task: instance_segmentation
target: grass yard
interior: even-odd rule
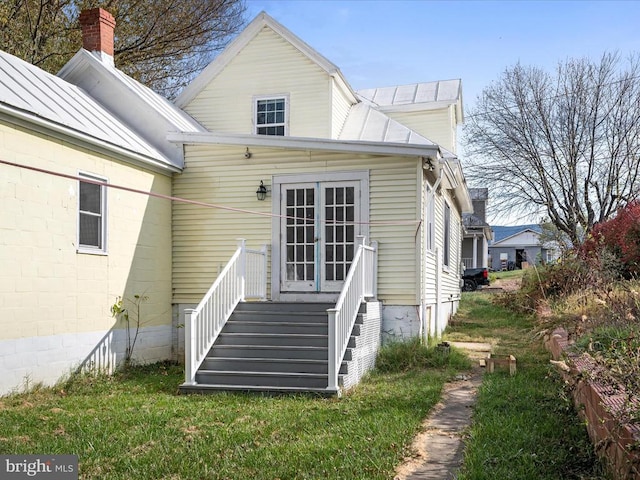
[[[464,294],[459,312],[446,333],[445,340],[493,342],[495,354],[513,354],[517,359],[517,374],[511,378],[507,370],[497,368],[494,374],[485,374],[478,396],[473,422],[467,438],[463,471],[457,480],[501,480],[604,479],[600,465],[595,457],[583,423],[578,418],[559,376],[549,363],[549,355],[543,348],[540,339],[533,335],[533,320],[491,304],[491,296],[479,293]]]
[[[425,416],[439,398],[442,386],[455,372],[452,368],[415,369],[402,373],[373,374],[354,391],[340,400],[305,396],[266,396],[249,394],[177,395],[176,391],[183,378],[182,368],[170,364],[134,368],[111,377],[79,377],[60,387],[0,398],[0,454],[78,454],[81,479],[326,479],[391,479],[396,466],[408,452],[407,448]]]

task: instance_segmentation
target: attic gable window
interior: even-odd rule
[[[275,98],[259,98],[255,99],[255,116],[256,134],[260,135],[283,136],[287,135],[288,105],[288,99],[284,96]]]

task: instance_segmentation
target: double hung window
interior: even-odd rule
[[[87,253],[101,253],[106,252],[106,186],[80,180],[79,184],[78,217],[78,250]],[[88,180],[106,183],[106,179],[93,176],[81,173],[79,176]]]
[[[255,100],[255,116],[256,134],[262,135],[279,136],[285,136],[287,133],[287,126],[288,114],[287,112],[288,102],[286,97],[281,97],[277,98],[260,98]]]
[[[444,205],[444,224],[443,255],[443,264],[446,268],[450,266],[451,227],[451,208],[446,202]]]

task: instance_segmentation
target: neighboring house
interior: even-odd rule
[[[489,243],[493,238],[493,232],[490,226],[486,221],[486,208],[488,200],[488,188],[470,188],[469,190],[473,206],[473,213],[468,213],[463,215],[463,219],[464,233],[462,247],[462,259],[465,268],[485,268],[489,267]]]
[[[115,326],[108,309],[118,296],[148,296],[150,318],[163,328],[163,357],[168,358],[179,331],[185,336],[186,389],[310,390],[334,393],[353,384],[372,366],[382,333],[392,337],[439,336],[459,304],[463,214],[473,211],[460,163],[455,155],[456,127],[462,120],[461,86],[458,80],[354,92],[337,67],[263,12],[182,92],[174,107],[113,67],[112,52],[99,45],[81,50],[59,74],[74,86],[29,67],[62,91],[73,87],[77,100],[91,101],[101,113],[128,130],[119,139],[138,139],[153,152],[129,162],[126,155],[115,158],[130,176],[113,174],[104,165],[113,161],[106,153],[94,159],[85,145],[89,166],[76,159],[70,146],[61,144],[71,154],[47,166],[74,172],[84,171],[141,190],[156,190],[189,201],[169,201],[108,189],[108,220],[118,224],[109,226],[108,251],[88,258],[92,268],[100,266],[102,270],[74,276],[72,284],[58,285],[62,298],[91,296],[91,309],[62,314],[72,333],[90,314],[101,323],[97,331],[106,336]],[[41,319],[48,310],[32,310],[26,303],[39,286],[40,269],[35,268],[31,282],[15,281],[20,314]],[[33,196],[70,196],[73,180],[55,181],[44,175],[46,184]],[[55,271],[86,261],[84,255],[67,246],[69,251]],[[100,37],[113,39],[113,25],[100,9]],[[38,238],[44,256],[65,248]],[[68,201],[57,201],[66,215],[79,216],[77,207]],[[40,149],[34,159],[22,152],[15,154],[31,166],[44,157]],[[23,209],[24,195],[17,190],[13,216]],[[68,222],[59,234],[75,238],[77,228]],[[56,295],[46,295],[49,310],[62,305]],[[13,316],[6,329],[23,339]],[[22,263],[28,253],[16,249],[8,254]],[[69,369],[83,359],[80,354],[68,360]],[[155,205],[151,214],[135,202]],[[0,228],[16,229],[14,220],[1,224]],[[31,137],[37,133],[23,128],[19,133]],[[161,233],[146,222],[162,224]],[[128,214],[121,219],[118,206]],[[13,175],[28,175],[18,168]]]
[[[157,126],[160,111],[173,111],[176,121],[165,130],[198,130],[198,125],[170,103],[138,84],[137,96],[147,95],[154,99],[155,111],[136,110],[136,122],[128,122],[108,109],[86,91],[4,52],[0,54],[0,237],[0,395],[39,383],[51,384],[81,365],[111,371],[124,357],[127,345],[124,324],[113,319],[110,309],[120,296],[129,309],[136,295],[143,297],[140,313],[142,326],[134,353],[134,361],[151,362],[171,358],[173,329],[171,311],[171,201],[109,187],[96,182],[148,191],[155,195],[172,195],[172,175],[182,170],[182,152],[166,141],[153,143],[141,131],[148,122]],[[99,58],[84,50],[77,54],[89,63],[102,64]],[[100,19],[85,15],[83,22],[114,21],[108,14]],[[90,43],[85,48],[96,50]]]
[[[516,226],[493,226],[494,240],[489,247],[491,262],[491,267],[495,270],[517,269],[524,268],[533,264],[550,263],[556,261],[559,256],[559,250],[556,245],[542,242],[541,237],[542,230],[539,224]]]

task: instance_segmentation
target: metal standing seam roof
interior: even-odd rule
[[[363,141],[384,142],[402,144],[423,145],[436,146],[436,144],[407,127],[391,118],[364,102],[352,106],[338,139],[342,140]]]
[[[187,132],[203,132],[207,130],[200,125],[192,118],[169,101],[148,87],[137,81],[116,68],[114,67],[108,69],[124,84],[146,103],[152,107],[157,113],[167,119],[178,131]]]
[[[455,79],[453,80],[448,80],[429,82],[398,86],[376,88],[359,90],[356,92],[358,96],[371,102],[380,107],[386,107],[406,105],[432,103],[434,102],[455,103],[461,98],[461,79]]]
[[[104,108],[82,89],[63,80],[6,52],[0,51],[0,103],[34,116],[64,126],[71,130],[94,138],[165,164],[170,165],[168,159]]]

